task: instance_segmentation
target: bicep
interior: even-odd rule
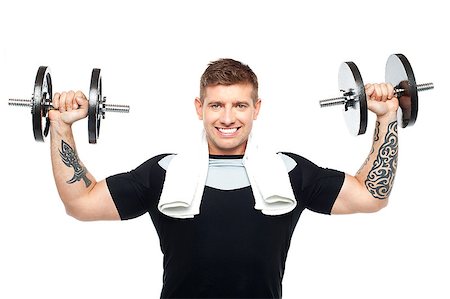
[[[363,183],[359,181],[353,176],[346,174],[343,185],[340,191],[332,208],[331,213],[334,214],[341,214],[364,213],[376,212],[387,205],[387,199],[383,200],[378,199],[374,198],[366,188]]]
[[[76,206],[67,211],[70,215],[79,220],[85,221],[104,220],[121,220],[119,213],[113,200],[105,180],[101,181],[96,183],[96,185],[91,189],[89,193],[84,196],[78,201]]]

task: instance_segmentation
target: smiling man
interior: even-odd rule
[[[200,93],[201,97],[195,99],[195,103],[196,109],[199,119],[203,120],[209,147],[209,153],[219,155],[243,155],[245,151],[247,139],[252,129],[253,121],[257,118],[261,104],[261,100],[257,98],[257,94],[252,81],[234,82],[229,82],[225,83],[215,82],[212,85],[208,80],[214,80],[214,78],[203,78]]]
[[[398,151],[397,116],[398,101],[390,84],[370,84],[366,86],[369,109],[378,116],[371,153],[355,176],[335,170],[320,167],[300,156],[292,153],[267,153],[258,151],[251,143],[250,132],[261,108],[257,77],[248,66],[232,59],[221,59],[210,63],[201,78],[200,95],[195,101],[197,115],[204,125],[204,139],[199,151],[186,155],[163,154],[150,159],[132,171],[111,176],[98,183],[78,158],[71,128],[72,123],[87,116],[88,103],[83,93],[66,92],[54,94],[53,106],[60,109],[50,111],[51,127],[51,146],[53,170],[57,187],[68,214],[80,220],[125,220],[149,213],[158,234],[164,259],[164,274],[161,298],[280,298],[282,294],[282,281],[291,238],[302,211],[306,209],[325,214],[345,214],[361,212],[375,212],[386,206],[396,172]]]

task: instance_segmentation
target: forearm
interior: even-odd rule
[[[366,160],[356,175],[357,180],[367,188],[372,197],[382,200],[387,200],[392,190],[397,167],[398,153],[398,135],[397,120],[395,112],[381,117],[377,118],[372,149]]]
[[[51,126],[51,156],[54,179],[61,199],[65,206],[68,213],[78,204],[80,200],[90,192],[96,183],[95,178],[88,172],[86,168],[80,160],[77,153],[72,131],[70,126],[60,126],[54,123]]]

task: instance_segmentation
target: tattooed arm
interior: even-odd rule
[[[120,219],[119,215],[110,194],[105,181],[97,182],[81,161],[77,152],[74,139],[72,132],[72,124],[77,121],[87,116],[88,102],[83,93],[70,91],[71,92],[56,93],[53,98],[53,106],[60,110],[54,110],[50,111],[49,115],[51,123],[50,129],[51,139],[51,156],[53,172],[55,181],[59,194],[68,214],[80,220],[116,220]]]
[[[369,84],[365,86],[368,99],[368,108],[377,115],[377,119],[375,129],[372,148],[367,158],[355,176],[346,174],[344,184],[336,200],[332,210],[332,214],[345,214],[361,212],[375,212],[386,206],[388,201],[389,195],[392,190],[397,167],[398,151],[398,139],[397,120],[398,100],[394,96],[393,86],[389,84]]]

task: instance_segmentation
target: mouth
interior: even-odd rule
[[[228,137],[232,137],[233,136],[237,133],[240,128],[241,127],[228,128],[224,128],[216,127],[216,128],[222,136]]]

